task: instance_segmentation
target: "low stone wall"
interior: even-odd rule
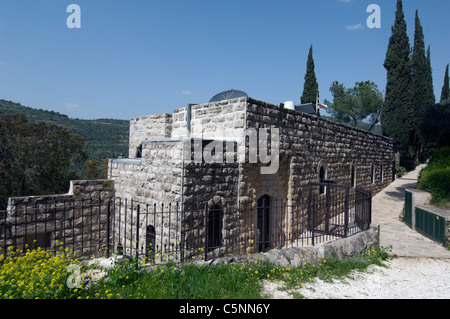
[[[253,254],[249,256],[235,256],[221,257],[204,263],[213,264],[220,264],[234,262],[242,262],[260,260],[270,261],[276,264],[284,267],[288,266],[295,267],[299,266],[305,262],[317,265],[325,259],[333,257],[340,259],[351,258],[355,258],[379,245],[379,239],[380,229],[378,225],[372,225],[369,230],[357,234],[349,237],[328,242],[314,246],[300,247],[296,247],[272,250],[268,252]]]
[[[108,243],[107,231],[108,227],[108,202],[112,202],[114,194],[114,182],[110,180],[71,180],[69,192],[65,194],[18,197],[9,198],[6,218],[0,222],[4,224],[0,235],[0,252],[5,251],[10,247],[14,249],[20,249],[40,247],[47,249],[61,247],[70,247],[80,256],[98,254],[100,248],[106,248]]]

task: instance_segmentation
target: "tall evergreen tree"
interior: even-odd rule
[[[397,10],[395,16],[395,22],[391,30],[392,32],[389,42],[385,60],[383,65],[387,71],[387,79],[385,99],[381,116],[382,128],[384,134],[394,139],[394,142],[403,157],[412,158],[414,155],[414,149],[411,154],[410,143],[414,133],[413,120],[413,114],[411,88],[411,75],[410,48],[409,39],[407,33],[407,27],[403,10],[403,5],[401,0],[397,0]]]
[[[427,80],[429,88],[428,89],[430,96],[429,94],[429,98],[431,103],[427,105],[431,105],[436,103],[436,99],[434,91],[433,79],[431,63],[431,53],[430,46],[428,46],[427,53],[428,72],[427,73]]]
[[[307,64],[303,93],[301,97],[301,103],[315,103],[319,92],[318,87],[317,79],[315,73],[315,65],[313,57],[313,48],[311,44],[308,55]]]
[[[428,49],[428,57],[426,56],[423,29],[421,25],[417,10],[416,9],[415,18],[415,27],[413,52],[411,58],[411,72],[412,70],[411,92],[413,101],[412,106],[412,113],[413,117],[412,130],[410,138],[410,144],[411,148],[414,148],[414,158],[415,164],[418,164],[420,154],[424,149],[421,140],[420,130],[419,129],[422,118],[427,106],[435,104],[434,92],[433,94],[431,67],[429,57],[430,53]]]
[[[442,104],[444,104],[444,100],[445,101],[450,99],[450,93],[449,74],[449,64],[447,64],[445,74],[444,80],[444,84],[442,88],[440,102]]]

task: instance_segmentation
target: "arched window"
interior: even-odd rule
[[[264,251],[269,248],[270,244],[270,209],[271,201],[270,196],[266,194],[260,197],[257,201],[257,215],[258,247],[258,252]]]
[[[142,158],[142,142],[138,147],[136,151],[136,158]]]
[[[354,188],[356,187],[356,167],[353,163],[351,166],[350,173],[351,177],[350,175],[351,181],[351,187]]]
[[[212,209],[209,210],[208,215],[208,228],[207,239],[208,249],[211,250],[220,247],[222,244],[222,236],[223,214],[223,210],[219,205],[215,205]]]
[[[327,179],[327,169],[326,165],[322,164],[321,164],[319,168],[319,183],[326,183]],[[321,185],[319,188],[319,194],[325,194],[326,192],[326,187]]]
[[[375,182],[375,166],[373,165],[371,165],[371,184],[374,184]]]

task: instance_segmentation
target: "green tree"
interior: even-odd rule
[[[83,145],[83,137],[70,133],[67,129],[54,125],[47,125],[43,123],[28,123],[24,115],[0,115],[0,209],[5,209],[8,197],[58,193],[66,191],[70,180],[78,177],[77,168],[87,158]]]
[[[101,174],[100,178],[105,179],[109,178],[108,177],[108,170],[109,158],[105,158],[100,166]]]
[[[333,96],[333,101],[332,103],[326,100],[324,101],[329,107],[329,112],[337,121],[345,123],[351,123],[352,126],[357,127],[359,122],[366,120],[368,120],[370,124],[369,131],[378,123],[383,103],[383,95],[378,89],[376,83],[369,81],[361,82],[357,82],[353,88],[345,88],[343,84],[335,81],[330,88],[330,90]]]
[[[421,135],[428,153],[432,153],[437,150],[441,148],[446,146],[450,147],[450,99],[442,103],[428,106],[426,111],[423,116],[420,128]]]
[[[427,75],[426,80],[427,78],[428,87],[429,97],[431,104],[427,104],[427,105],[431,105],[436,103],[436,99],[434,91],[433,79],[431,61],[431,51],[430,46],[428,46],[427,53],[427,62],[428,66],[427,71]]]
[[[445,74],[444,80],[444,84],[442,88],[440,102],[442,104],[446,101],[450,99],[450,93],[449,74],[449,64],[447,64]]]
[[[413,52],[411,58],[411,69],[412,73],[411,84],[412,100],[413,98],[412,109],[413,122],[412,125],[412,130],[410,138],[410,146],[414,148],[414,160],[415,164],[418,164],[420,155],[424,150],[423,144],[421,140],[420,129],[420,125],[427,106],[435,104],[435,99],[432,82],[432,74],[430,60],[430,52],[429,48],[426,56],[423,31],[418,14],[418,10],[415,11],[415,27]]]
[[[317,99],[318,93],[319,93],[317,79],[315,73],[315,65],[313,57],[313,48],[311,44],[309,51],[307,62],[307,67],[305,77],[304,87],[303,92],[301,98],[301,103],[311,103],[315,104]]]
[[[88,160],[85,164],[84,169],[84,173],[83,178],[86,179],[98,179],[102,176],[101,175],[99,171],[99,162],[96,160]]]
[[[414,149],[411,150],[410,145],[414,136],[413,115],[411,87],[411,76],[410,47],[403,7],[401,0],[397,0],[397,10],[395,16],[395,22],[391,30],[392,32],[389,42],[384,63],[384,66],[387,71],[387,82],[386,86],[385,99],[381,115],[381,121],[383,133],[388,136],[394,139],[394,143],[402,156],[410,159],[414,157]]]

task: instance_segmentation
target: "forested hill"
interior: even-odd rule
[[[66,128],[71,132],[79,135],[83,137],[85,141],[85,146],[89,159],[93,159],[101,161],[106,158],[116,158],[121,154],[128,158],[129,128],[129,121],[125,120],[104,119],[90,120],[74,119],[70,118],[66,115],[57,112],[31,108],[10,101],[0,100],[0,114],[11,114],[24,113],[29,122],[43,122],[51,124],[55,124]]]

